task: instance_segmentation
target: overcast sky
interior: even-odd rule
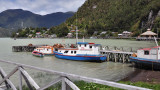
[[[77,9],[86,1],[84,0],[0,0],[0,12],[1,12],[8,9],[21,9],[28,10],[34,13],[44,15],[56,12],[60,12],[75,11],[73,12],[77,11]]]

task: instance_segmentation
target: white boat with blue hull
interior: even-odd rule
[[[58,58],[70,60],[85,61],[104,61],[108,58],[107,57],[100,54],[101,45],[99,44],[90,43],[86,42],[78,42],[77,44],[77,48],[69,48],[59,49],[56,51],[54,51],[56,57]]]
[[[137,55],[134,55],[130,57],[130,61],[135,63],[137,65],[143,65],[151,67],[156,69],[160,69],[160,46],[156,46],[156,47],[149,48],[145,48],[143,49],[137,50]]]

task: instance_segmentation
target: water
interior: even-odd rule
[[[130,64],[126,64],[110,62],[97,63],[95,62],[88,62],[74,61],[58,59],[57,58],[53,56],[49,56],[42,58],[32,56],[31,52],[12,52],[12,46],[27,45],[31,43],[34,45],[46,44],[51,45],[58,43],[74,43],[77,41],[74,39],[18,39],[16,40],[8,38],[0,38],[0,59],[2,60],[6,60],[20,63],[30,65],[36,66],[38,67],[50,69],[63,72],[79,75],[89,77],[96,78],[100,79],[113,81],[117,81],[125,77],[129,74],[135,71],[135,68],[131,67],[130,68]],[[155,46],[155,43],[153,42],[136,41],[128,40],[124,40],[106,39],[88,39],[84,41],[93,42],[98,44],[102,44],[103,46],[107,45],[111,46],[115,46],[122,47],[120,46],[128,47],[132,47],[136,48],[143,47],[150,47]],[[28,70],[29,74],[31,74],[32,77],[36,78],[36,81],[40,83],[44,82],[48,82],[48,80],[51,80],[51,76],[52,75],[39,72],[32,70]],[[1,67],[3,67],[6,71],[7,73],[14,68],[13,66],[8,64],[0,63]],[[16,81],[17,77],[12,80]],[[40,78],[43,77],[43,79]],[[78,40],[81,41],[83,40]]]

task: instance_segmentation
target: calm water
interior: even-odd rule
[[[19,39],[15,40],[8,38],[0,38],[0,59],[3,60],[13,61],[16,62],[26,64],[35,66],[45,68],[54,70],[69,73],[79,75],[107,80],[115,81],[119,80],[123,78],[130,73],[134,72],[136,70],[132,67],[128,67],[130,66],[130,64],[126,64],[110,62],[97,63],[93,62],[84,62],[74,61],[64,60],[58,59],[53,56],[49,56],[42,58],[32,56],[31,52],[12,52],[12,46],[25,45],[27,45],[31,43],[34,45],[46,44],[51,45],[58,43],[74,43],[77,41],[74,39]],[[96,43],[104,45],[103,46],[107,45],[111,46],[115,46],[122,47],[120,46],[127,47],[132,47],[136,48],[143,47],[148,47],[155,46],[155,43],[153,42],[134,41],[130,40],[124,40],[106,39],[88,39],[84,41],[92,42]],[[50,80],[51,80],[51,76],[52,75],[39,72],[32,70],[28,70],[32,77],[36,78],[38,83],[47,82]],[[0,63],[1,67],[3,67],[8,73],[12,68],[13,70],[13,66],[8,64]],[[16,78],[12,79],[14,80],[18,79]],[[44,77],[42,80],[41,77]],[[83,40],[78,40],[81,41]]]

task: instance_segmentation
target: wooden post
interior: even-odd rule
[[[110,60],[109,53],[107,53],[107,61],[109,61]]]
[[[19,90],[22,90],[22,74],[20,70],[20,66],[18,69],[19,73]]]
[[[20,70],[23,76],[26,80],[26,83],[27,81],[29,88],[31,83],[32,85],[33,86],[37,89],[41,88],[38,86],[38,85],[31,77],[24,69],[20,68]],[[32,88],[32,87],[31,86],[31,88]]]
[[[125,55],[123,54],[122,58],[123,56],[123,64],[125,61]]]
[[[64,77],[62,77],[62,87],[61,85],[62,89],[62,90],[66,90],[66,85]]]
[[[115,52],[114,54],[115,60],[116,63],[117,61],[117,57],[115,56],[117,56]]]

